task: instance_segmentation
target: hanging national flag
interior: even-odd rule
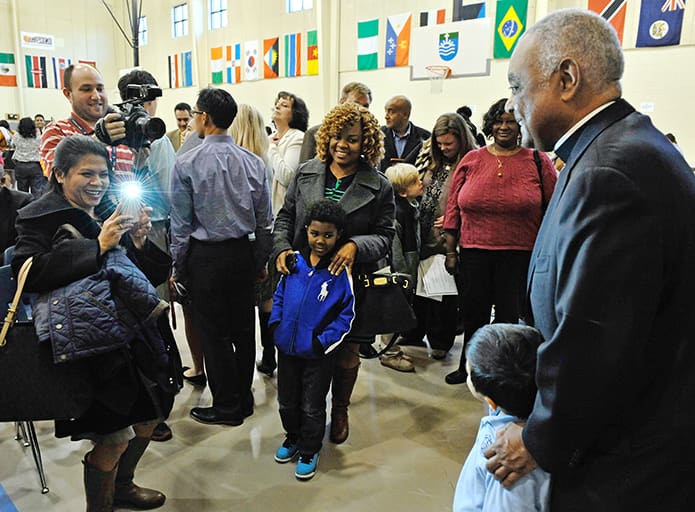
[[[409,61],[412,15],[409,13],[387,17],[387,24],[385,50],[385,67],[407,66]]]
[[[46,56],[37,56],[25,55],[25,59],[27,79],[27,86],[31,88],[48,88],[47,78],[46,61]]]
[[[91,66],[96,69],[97,69],[97,66],[96,61],[92,60],[87,60],[79,59],[78,62],[80,64],[86,64]]]
[[[177,54],[168,56],[169,80],[169,88],[176,88],[180,87],[179,78],[179,66],[178,55]]]
[[[226,47],[226,79],[227,83],[241,83],[241,43],[237,43],[232,46],[230,45]]]
[[[257,39],[252,41],[246,41],[244,44],[244,80],[258,80],[258,43]]]
[[[679,45],[680,41],[685,5],[685,0],[642,0],[636,46],[643,47]]]
[[[188,87],[193,85],[192,71],[192,50],[178,54],[170,55],[168,58],[169,76],[169,87],[171,88]]]
[[[192,54],[192,51],[188,51],[180,54],[182,75],[182,86],[185,87],[193,86]]]
[[[15,58],[13,53],[0,53],[0,86],[17,86],[17,82]]]
[[[284,60],[285,64],[285,76],[290,77],[301,76],[301,33],[292,33],[284,35],[284,44],[285,56]]]
[[[264,78],[277,78],[279,75],[279,40],[278,36],[273,38],[267,39],[264,40]]]
[[[627,4],[626,0],[588,0],[588,9],[599,14],[611,24],[616,31],[619,40],[622,46]]]
[[[486,17],[485,2],[481,1],[470,3],[467,0],[453,0],[453,5],[452,22],[475,19]]]
[[[528,0],[498,0],[497,2],[494,44],[494,49],[493,54],[494,58],[510,58],[516,43],[525,30],[526,19],[527,15]]]
[[[213,47],[210,49],[211,63],[211,84],[219,84],[223,83],[223,49],[220,45],[220,47]]]
[[[62,57],[52,57],[54,86],[57,89],[62,89],[64,86],[64,82],[63,78],[65,69],[71,64],[71,59]]]
[[[436,9],[434,10],[420,11],[420,27],[438,24],[443,24],[445,21],[446,9]]]
[[[317,38],[317,30],[311,30],[307,32],[307,75],[319,75],[319,58]]]
[[[358,21],[357,59],[357,70],[364,70],[377,69],[378,65],[378,19]]]

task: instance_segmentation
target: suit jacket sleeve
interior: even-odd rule
[[[596,166],[576,172],[569,181],[556,210],[548,221],[552,224],[534,261],[535,266],[531,277],[530,298],[536,324],[547,340],[539,349],[537,376],[538,391],[534,408],[523,432],[524,443],[541,467],[552,473],[577,465],[586,451],[594,447],[599,440],[610,443],[606,435],[628,423],[626,416],[633,413],[638,394],[645,393],[645,376],[652,372],[645,354],[654,349],[647,346],[662,287],[664,263],[663,236],[657,217],[643,191],[624,174],[614,169]]]

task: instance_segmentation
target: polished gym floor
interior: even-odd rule
[[[444,383],[444,376],[457,366],[461,342],[460,336],[453,350],[443,362],[429,358],[426,348],[404,347],[416,366],[416,373],[400,373],[382,366],[378,360],[363,361],[350,409],[350,438],[342,445],[335,445],[325,440],[316,475],[311,481],[301,482],[294,477],[294,463],[278,464],[273,459],[274,452],[284,438],[277,407],[277,380],[257,374],[254,381],[255,413],[239,427],[209,426],[194,422],[188,414],[191,407],[211,404],[208,388],[202,390],[186,383],[178,397],[169,421],[175,436],[167,442],[151,444],[137,470],[135,483],[159,489],[168,496],[162,511],[179,512],[274,511],[295,512],[386,510],[403,512],[428,511],[450,511],[455,487],[461,467],[475,436],[484,408],[469,392],[465,385],[451,386]],[[41,448],[49,492],[43,495],[30,449],[15,439],[14,423],[0,424],[0,483],[18,511],[25,512],[72,512],[84,510],[81,460],[90,443],[54,438],[52,422],[36,422],[35,426]],[[180,326],[176,335],[185,365],[190,362],[187,346]],[[0,512],[14,510],[0,490]]]

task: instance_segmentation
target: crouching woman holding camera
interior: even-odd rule
[[[15,275],[27,258],[34,258],[24,290],[40,294],[34,311],[37,335],[40,331],[39,308],[42,300],[56,290],[83,289],[80,283],[108,278],[107,288],[113,295],[114,310],[102,307],[94,300],[78,311],[64,311],[70,319],[71,337],[69,345],[89,345],[73,347],[86,355],[82,360],[89,368],[90,380],[94,385],[94,397],[83,416],[70,420],[56,420],[56,436],[91,440],[95,447],[83,457],[87,511],[112,511],[114,503],[137,508],[157,508],[165,502],[162,492],[138,487],[133,481],[134,471],[149,443],[153,429],[171,410],[178,383],[173,376],[178,355],[163,307],[150,285],[165,281],[171,260],[146,238],[150,227],[149,208],[142,208],[139,219],[124,214],[120,205],[111,213],[100,218],[101,204],[112,180],[112,169],[105,147],[91,138],[81,135],[64,138],[57,146],[53,169],[47,193],[20,211],[17,222],[18,239],[12,264]],[[98,343],[103,345],[104,333],[115,333],[113,343],[96,353],[93,346],[77,336],[97,331]],[[138,317],[144,303],[150,304],[146,318]],[[52,333],[51,340],[55,356],[57,343]]]

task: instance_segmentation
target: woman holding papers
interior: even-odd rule
[[[420,163],[418,169],[422,172],[425,190],[420,203],[421,245],[420,257],[421,263],[429,268],[436,265],[443,266],[442,259],[446,252],[444,233],[442,229],[446,204],[452,176],[457,165],[463,156],[476,147],[475,141],[463,118],[457,113],[447,113],[440,116],[435,123],[430,140],[425,143],[416,163]],[[427,336],[432,351],[431,356],[436,359],[444,359],[453,344],[456,333],[458,309],[458,298],[454,295],[435,295],[434,299],[424,296],[427,292],[420,286],[414,302],[414,310],[418,319],[418,326],[401,338],[400,345],[422,345],[423,337]]]
[[[549,158],[544,154],[520,146],[520,127],[512,114],[505,112],[506,99],[501,99],[492,105],[483,118],[483,134],[494,139],[492,144],[467,154],[458,165],[451,183],[443,226],[447,233],[446,268],[451,274],[460,266],[463,323],[465,332],[464,343],[459,368],[445,377],[448,384],[458,384],[466,381],[465,358],[465,345],[479,327],[489,323],[494,304],[494,322],[517,323],[522,315],[527,271],[531,252],[545,209],[554,189],[557,175]]]

